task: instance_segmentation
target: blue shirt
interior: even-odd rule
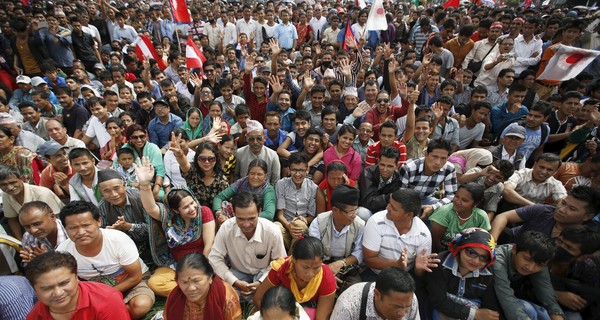
[[[542,123],[540,127],[536,130],[533,130],[525,126],[526,133],[524,143],[519,147],[518,152],[523,153],[523,162],[526,162],[536,149],[548,141],[548,137],[547,135],[545,141],[541,141],[542,137],[542,131],[541,126],[549,126],[545,123]],[[517,123],[511,123],[502,131],[501,138],[505,135],[511,127],[518,125]],[[550,132],[549,128],[546,129]]]
[[[148,132],[151,142],[155,144],[160,148],[167,146],[170,140],[170,136],[172,131],[177,128],[181,128],[183,125],[183,120],[175,114],[169,113],[169,120],[167,124],[163,124],[160,120],[158,116],[151,120],[148,125]]]
[[[281,47],[287,50],[292,49],[294,44],[294,40],[298,39],[297,31],[294,25],[290,22],[286,25],[282,23],[277,26],[274,34],[274,38],[277,38]]]
[[[58,87],[62,87],[66,88],[67,87],[65,79],[62,77],[58,76],[57,79]],[[46,83],[49,89],[52,90],[56,89],[57,88],[53,88],[51,83],[48,77],[43,77],[43,79]],[[53,92],[50,93],[53,95]]]
[[[281,126],[281,130],[288,132],[292,132],[294,129],[294,124],[292,118],[296,111],[292,108],[290,107],[285,111],[280,110],[280,109],[277,104],[270,102],[269,102],[267,106],[267,111],[276,111],[280,114],[281,120],[280,119]]]
[[[37,300],[34,290],[27,279],[21,276],[0,276],[0,319],[25,319],[27,315],[34,306]]]
[[[283,131],[284,130],[279,129],[277,136],[273,141],[268,135],[267,129],[264,129],[265,141],[264,146],[269,148],[275,151],[277,151],[277,149],[285,140],[287,136],[287,132]]]
[[[521,108],[515,113],[510,112],[506,109],[507,103],[500,104],[493,107],[490,115],[492,126],[492,131],[497,134],[503,124],[511,120],[516,119],[528,114],[528,110],[526,106],[521,105]]]
[[[13,110],[20,113],[20,111],[18,107],[19,104],[23,102],[33,102],[33,100],[31,94],[33,90],[31,90],[28,92],[24,92],[20,89],[16,89],[13,93],[12,97],[10,98],[9,105]]]

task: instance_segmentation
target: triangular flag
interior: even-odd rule
[[[198,48],[193,41],[193,38],[190,36],[188,36],[186,50],[186,65],[189,69],[194,68],[199,69],[201,76],[205,78],[203,71],[203,64],[206,60],[206,59],[202,52]]]
[[[163,70],[167,68],[162,58],[158,56],[156,51],[149,38],[144,34],[140,34],[134,43],[135,45],[135,50],[136,54],[140,60],[144,60],[146,58],[151,58],[157,61],[160,70]]]
[[[192,22],[192,21],[188,7],[185,0],[169,0],[171,6],[173,18],[174,23],[184,23],[188,24]]]
[[[540,80],[563,81],[574,78],[586,68],[594,59],[600,55],[600,51],[583,49],[564,45],[558,45],[557,48],[552,48],[557,51],[552,58],[548,61],[543,73],[540,74],[537,79]]]
[[[388,28],[386,17],[386,12],[383,5],[383,0],[375,0],[370,10],[368,18],[366,24],[366,31],[377,30],[387,30]]]
[[[446,9],[450,7],[454,8],[458,8],[460,5],[460,1],[458,0],[447,0],[443,5],[444,8]]]

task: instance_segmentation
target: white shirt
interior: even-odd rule
[[[138,35],[134,28],[133,27],[128,25],[124,25],[122,29],[118,24],[114,29],[113,35],[114,34],[113,40],[116,40],[120,42],[124,39],[127,39],[130,43],[134,43],[134,42]]]
[[[361,25],[357,22],[352,25],[351,28],[352,31],[357,40],[363,38],[367,38],[366,24],[363,26],[359,26]]]
[[[170,178],[172,185],[177,186],[182,186],[187,187],[187,184],[181,173],[180,166],[175,157],[175,156],[171,150],[165,152],[164,159],[163,158],[164,164],[165,174]],[[189,149],[186,157],[189,163],[193,163],[196,152],[191,149]]]
[[[237,43],[237,38],[238,32],[236,27],[233,23],[229,22],[225,25],[224,30],[223,46],[232,45],[236,43]]]
[[[137,97],[136,93],[135,93],[133,84],[130,82],[125,80],[125,82],[124,84],[131,89],[132,97],[132,98],[134,101]],[[120,100],[118,85],[118,84],[114,83],[110,88],[110,90],[116,93],[118,93],[117,94]]]
[[[100,145],[98,146],[101,148],[105,146],[111,140],[111,136],[107,131],[104,123],[100,122],[98,118],[93,115],[90,119],[89,124],[85,133],[88,138],[97,138]]]
[[[311,18],[309,24],[313,30],[314,34],[314,39],[318,39],[323,36],[323,28],[326,23],[327,23],[327,19],[323,16],[321,16],[320,20],[315,17]]]
[[[537,39],[535,36],[527,43],[521,34],[514,41],[514,46],[513,51],[516,56],[516,61],[514,67],[516,77],[530,66],[536,65],[540,62],[542,55],[542,47],[543,43],[541,39]],[[531,59],[531,56],[534,52],[538,52],[537,56]]]
[[[243,19],[236,21],[236,30],[238,35],[242,33],[245,33],[248,39],[249,40],[250,40],[252,33],[256,32],[258,23],[254,20],[251,17],[249,21],[247,21]]]

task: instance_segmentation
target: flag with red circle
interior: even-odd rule
[[[586,68],[594,59],[600,55],[600,51],[594,50],[589,50],[563,45],[559,45],[552,49],[556,49],[555,55],[550,59],[543,72],[538,78],[538,80],[545,80],[562,81],[574,78]]]
[[[383,5],[383,0],[375,0],[370,10],[368,18],[366,24],[366,31],[377,30],[387,30],[388,26],[387,25],[386,16],[385,18],[386,13],[385,9]]]

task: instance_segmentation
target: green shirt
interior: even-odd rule
[[[434,222],[446,228],[446,230],[441,240],[443,250],[448,250],[448,243],[454,239],[455,235],[468,228],[480,228],[489,231],[491,227],[487,214],[484,210],[477,208],[473,208],[471,217],[466,221],[459,220],[458,213],[454,210],[453,203],[450,203],[437,208],[429,219]]]

